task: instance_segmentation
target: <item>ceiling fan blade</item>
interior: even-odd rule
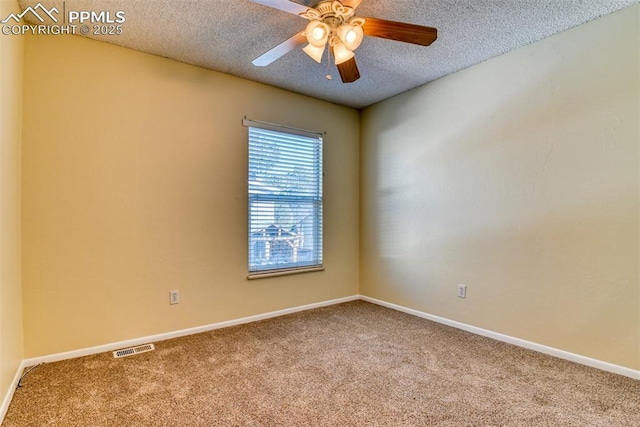
[[[338,65],[337,66],[339,72],[343,83],[349,83],[354,82],[360,78],[359,70],[356,63],[355,58],[351,58],[351,59]]]
[[[366,21],[363,27],[364,35],[383,38],[425,46],[431,45],[437,38],[437,30],[436,28],[385,20],[374,18],[364,18]]]
[[[306,37],[303,32],[295,35],[271,49],[252,61],[254,66],[265,66],[270,64],[294,49],[298,46],[306,41]]]
[[[359,6],[362,1],[363,0],[342,0],[342,4],[345,6],[349,6],[355,9]]]
[[[294,14],[299,15],[306,12],[309,8],[303,5],[287,0],[250,0],[256,3],[264,5],[287,12]]]

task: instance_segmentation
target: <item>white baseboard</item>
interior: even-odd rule
[[[190,335],[237,325],[249,323],[322,307],[353,301],[361,299],[359,295],[346,297],[299,306],[217,323],[203,326],[186,329],[107,344],[81,349],[26,359],[22,361],[16,373],[10,389],[7,391],[0,407],[0,425],[3,421],[21,376],[25,368],[42,363],[48,363],[106,352],[128,347]]]
[[[7,391],[5,396],[0,407],[0,424],[1,424],[5,416],[10,404],[19,381],[26,366],[24,359],[20,364],[17,370],[9,389]]]
[[[371,303],[389,308],[446,325],[469,332],[539,352],[609,372],[640,380],[640,371],[613,364],[555,348],[517,338],[452,320],[422,312],[417,310],[365,296],[360,295],[360,299]]]
[[[209,331],[258,321],[327,306],[353,301],[360,299],[359,295],[351,296],[294,307],[275,311],[217,323],[165,333],[112,343],[81,349],[26,359],[22,362],[25,367],[32,366],[41,363],[48,363],[90,355],[117,350],[123,348],[135,346]]]
[[[138,345],[180,337],[232,326],[249,323],[313,309],[357,300],[361,300],[413,315],[469,332],[574,362],[599,369],[635,379],[640,380],[640,371],[628,368],[547,346],[524,340],[441,317],[362,295],[352,296],[285,309],[207,325],[107,344],[71,351],[26,359],[22,361],[14,378],[11,389],[7,391],[0,407],[0,424],[4,418],[23,370],[28,367],[42,363],[47,363],[101,353]]]

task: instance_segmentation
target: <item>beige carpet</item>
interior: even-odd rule
[[[640,426],[640,382],[515,347],[371,304],[358,301],[235,327],[156,343],[156,351],[114,360],[110,353],[42,365],[27,375],[15,395],[2,426],[451,426]]]

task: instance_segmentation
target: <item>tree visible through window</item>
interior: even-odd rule
[[[312,133],[292,131],[271,126],[262,126],[253,122],[245,122],[249,130],[249,167],[248,186],[249,208],[249,273],[260,273],[279,270],[300,269],[322,266],[322,135]]]

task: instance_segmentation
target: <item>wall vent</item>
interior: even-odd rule
[[[146,344],[144,345],[127,348],[115,351],[113,353],[114,358],[120,358],[140,353],[147,352],[155,350],[154,344]]]

